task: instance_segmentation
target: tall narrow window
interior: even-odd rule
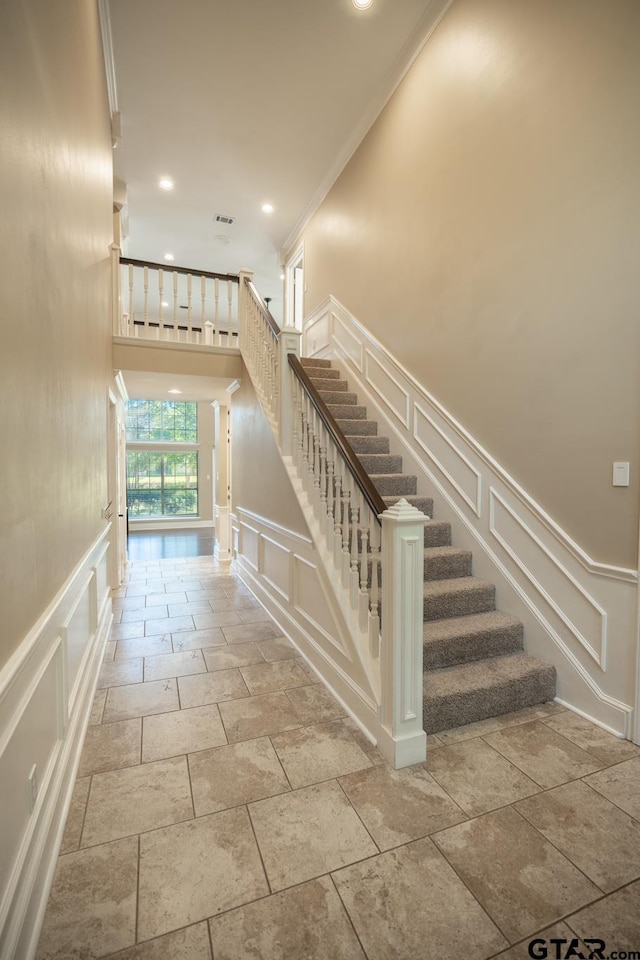
[[[130,518],[193,517],[198,516],[198,451],[194,448],[198,442],[197,403],[173,401],[130,400],[127,407],[127,501]]]

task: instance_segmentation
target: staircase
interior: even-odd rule
[[[492,583],[472,576],[472,554],[451,545],[450,523],[430,519],[425,523],[424,550],[424,726],[427,733],[434,733],[543,702],[555,697],[555,668],[526,654],[523,649],[523,626],[520,620],[495,610],[495,588]],[[417,495],[417,477],[402,473],[402,457],[389,453],[389,438],[378,436],[378,422],[367,419],[367,411],[328,360],[301,359],[301,363],[387,506],[391,506],[402,497],[429,517],[433,517],[433,499]]]

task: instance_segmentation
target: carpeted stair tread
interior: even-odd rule
[[[321,397],[327,405],[357,405],[357,394],[350,392],[335,392],[328,390],[319,391]],[[364,406],[362,409],[367,410]]]
[[[496,610],[483,613],[425,622],[423,628],[424,656],[424,670],[433,670],[480,659],[513,653],[522,649],[523,637],[523,626],[522,621]]]
[[[402,457],[394,454],[364,453],[366,454],[358,454],[358,458],[366,472],[370,475],[379,474],[402,473]]]
[[[328,369],[331,369],[331,360],[324,359],[318,358],[311,358],[301,357],[300,361],[303,367],[320,367]]]
[[[472,556],[470,551],[447,545],[448,546],[429,547],[424,549],[424,574],[425,580],[437,580],[471,576]]]
[[[314,386],[319,392],[323,392],[329,390],[333,392],[339,392],[343,393],[348,391],[348,381],[337,379],[321,378],[311,377],[311,381]]]
[[[348,438],[352,436],[377,436],[378,422],[363,418],[358,420],[341,418],[331,411],[339,427],[344,435]]]
[[[521,652],[426,672],[424,678],[424,727],[428,734],[507,713],[550,700],[555,697],[555,667]]]
[[[491,582],[470,576],[439,580],[425,581],[423,589],[425,620],[435,620],[484,612],[495,609],[495,587]]]
[[[310,367],[307,374],[311,379],[315,380],[317,379],[325,382],[330,380],[341,381],[340,371],[332,368],[318,367]]]
[[[347,403],[327,403],[327,406],[334,419],[338,421],[346,419],[359,420],[365,420],[367,412],[365,406]]]
[[[349,444],[359,458],[363,454],[389,454],[389,437],[367,436],[357,436],[353,435],[349,437]]]
[[[378,491],[383,497],[391,495],[396,495],[400,497],[405,497],[408,495],[415,495],[417,488],[417,477],[412,475],[391,473],[393,474],[369,474],[371,480]]]
[[[391,507],[401,498],[405,499],[409,504],[422,512],[430,519],[433,512],[433,499],[415,494],[392,494],[383,496],[382,498],[387,508]],[[450,525],[447,524],[448,529],[450,534]],[[449,543],[450,539],[445,542]]]

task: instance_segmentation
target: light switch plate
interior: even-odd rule
[[[624,487],[628,487],[630,482],[629,477],[629,470],[630,466],[629,462],[613,462],[613,475],[612,480],[613,486]]]

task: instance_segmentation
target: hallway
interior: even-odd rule
[[[640,748],[617,739],[554,703],[429,737],[428,763],[394,773],[349,719],[229,567],[205,556],[128,564],[125,584],[114,599],[115,621],[99,683],[38,953],[39,960],[116,957],[125,960],[421,960],[428,958],[526,958],[531,937],[598,938],[611,950],[640,950]]]

